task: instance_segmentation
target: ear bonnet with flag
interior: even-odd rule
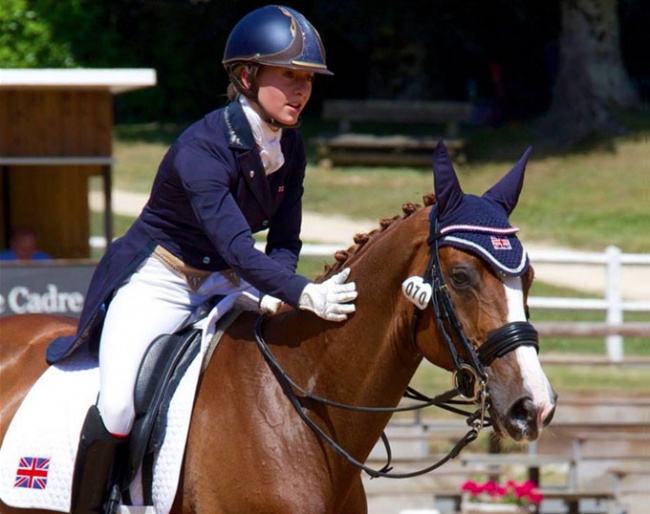
[[[522,244],[516,236],[518,229],[510,225],[508,217],[515,207],[522,189],[525,167],[532,148],[528,148],[512,169],[496,184],[481,196],[466,194],[462,191],[449,154],[444,144],[440,142],[434,152],[433,161],[437,202],[434,208],[438,218],[439,246],[451,246],[472,254],[486,261],[496,273],[508,276],[521,276],[527,271],[529,264],[528,256]]]

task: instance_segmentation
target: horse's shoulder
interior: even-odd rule
[[[257,311],[244,311],[239,314],[227,328],[225,333],[225,337],[237,340],[242,339],[252,340],[254,336],[254,328],[260,315]]]

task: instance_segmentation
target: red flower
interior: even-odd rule
[[[480,494],[482,491],[482,487],[474,481],[466,481],[462,486],[462,491],[467,492],[471,494]]]
[[[543,499],[542,495],[536,488],[535,483],[529,480],[520,484],[512,480],[508,480],[504,487],[493,481],[487,481],[483,483],[479,483],[470,480],[462,484],[461,491],[468,494],[470,501],[475,501],[495,503],[514,503],[522,506],[541,503]]]

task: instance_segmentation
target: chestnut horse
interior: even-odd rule
[[[261,352],[256,339],[266,341],[270,353],[292,380],[315,395],[350,405],[376,407],[396,407],[423,357],[440,367],[461,374],[485,388],[486,405],[496,431],[515,440],[534,440],[552,416],[556,398],[536,355],[537,334],[525,319],[525,301],[534,275],[527,264],[509,275],[496,271],[489,258],[443,242],[457,232],[443,221],[461,215],[466,198],[499,204],[506,222],[521,190],[525,157],[489,192],[479,198],[463,194],[444,146],[438,148],[434,157],[435,196],[425,196],[425,205],[404,204],[404,214],[381,222],[381,229],[355,237],[355,245],[336,255],[336,264],[327,267],[323,279],[348,266],[359,291],[356,313],[343,323],[331,323],[286,306],[277,314],[265,319],[260,333],[256,333],[258,315],[250,311],[240,316],[222,338],[201,378],[195,402],[179,487],[172,514],[271,513],[366,513],[367,507],[360,468],[341,456],[313,428],[308,426],[288,399],[286,389]],[[0,370],[3,386],[0,392],[0,439],[24,395],[45,368],[44,354],[47,343],[59,334],[75,332],[75,321],[44,315],[21,315],[0,320]],[[322,431],[359,462],[364,462],[390,419],[390,412],[368,413],[340,409],[299,394],[303,413]],[[401,284],[410,277],[424,277],[422,284],[432,286],[433,296],[406,297]],[[515,248],[519,243],[511,232],[496,228],[500,244]],[[35,510],[17,510],[0,503],[2,514],[43,513]]]

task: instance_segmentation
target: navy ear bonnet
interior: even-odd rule
[[[528,268],[529,262],[527,254],[522,244],[516,235],[518,229],[510,225],[505,211],[496,204],[473,195],[466,195],[463,200],[461,209],[444,218],[439,220],[439,230],[441,235],[439,246],[451,246],[475,255],[488,263],[496,273],[510,276],[522,276]]]
[[[510,225],[508,217],[516,205],[523,182],[523,175],[530,148],[524,154],[515,167],[494,186],[481,197],[463,193],[445,147],[440,143],[434,154],[434,173],[437,202],[433,207],[432,214],[438,215],[439,246],[451,246],[474,255],[487,263],[498,274],[509,276],[522,276],[529,267],[528,255],[516,234],[518,229]]]

